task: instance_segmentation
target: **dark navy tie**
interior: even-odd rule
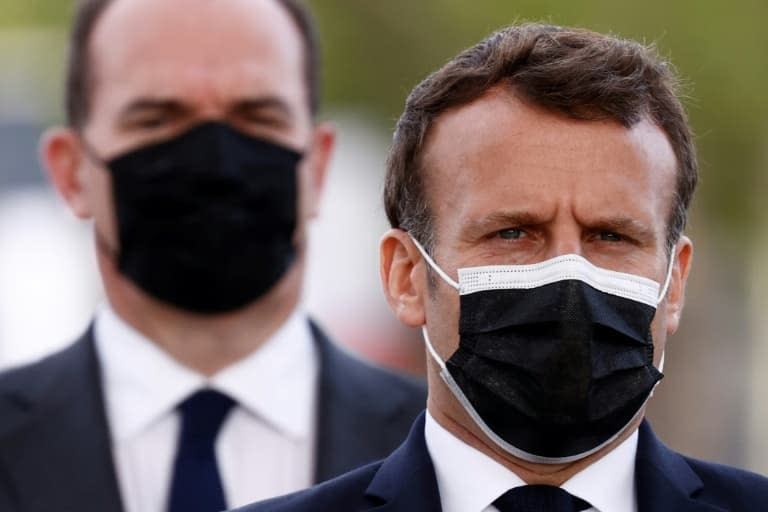
[[[234,404],[233,400],[221,393],[211,390],[204,390],[196,393],[180,404],[178,408],[181,415],[181,426],[178,446],[174,465],[168,504],[168,512],[219,512],[227,508],[222,484],[218,469],[215,451],[215,441],[224,420]]]
[[[501,512],[576,512],[588,509],[592,506],[585,501],[570,494],[566,491],[558,487],[545,485],[526,485],[509,490],[492,504]]]

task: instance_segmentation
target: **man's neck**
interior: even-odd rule
[[[452,405],[448,409],[439,407],[431,390],[428,402],[428,409],[433,418],[444,428],[462,441],[492,458],[514,473],[529,485],[543,485],[560,486],[574,476],[621,444],[625,440],[637,429],[643,417],[642,413],[613,441],[598,451],[586,457],[569,463],[555,464],[545,464],[529,462],[514,456],[503,450],[487,437],[477,426],[456,400],[451,396],[449,400]],[[441,392],[451,394],[446,390],[441,388]],[[433,389],[431,381],[429,389]]]
[[[208,315],[190,313],[162,303],[148,296],[107,266],[108,262],[100,261],[106,294],[113,309],[123,320],[182,364],[203,375],[211,376],[246,357],[266,342],[290,316],[297,306],[301,287],[302,265],[298,260],[273,289],[250,305],[231,313]]]

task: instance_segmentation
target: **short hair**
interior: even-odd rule
[[[93,86],[93,64],[90,54],[90,40],[95,27],[102,14],[116,0],[80,0],[76,9],[70,39],[65,95],[66,117],[68,125],[75,128],[82,128],[88,120],[90,115]],[[302,0],[275,0],[286,9],[299,30],[304,52],[304,70],[309,108],[312,115],[316,115],[319,109],[320,97],[320,46],[315,23],[309,9]]]
[[[663,130],[671,144],[677,160],[676,182],[672,208],[667,221],[666,246],[670,252],[685,228],[688,210],[697,181],[698,167],[692,132],[679,97],[679,82],[671,65],[660,58],[653,48],[634,42],[585,30],[530,23],[504,28],[462,52],[415,87],[407,99],[404,111],[398,121],[388,157],[384,196],[385,210],[391,226],[410,232],[431,252],[434,246],[433,219],[425,188],[425,171],[422,160],[427,135],[437,119],[446,111],[470,103],[495,86],[503,86],[534,105],[578,120],[614,120],[628,128],[647,118]]]

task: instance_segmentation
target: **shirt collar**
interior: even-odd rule
[[[481,512],[500,496],[508,490],[526,484],[517,475],[486,455],[463,442],[443,427],[427,411],[425,429],[425,439],[429,453],[434,465],[443,512]]]
[[[268,341],[244,359],[225,369],[213,378],[212,387],[232,397],[251,414],[298,439],[305,439],[310,436],[315,416],[315,392],[318,370],[317,355],[306,315],[296,310]]]
[[[628,438],[609,452],[566,481],[561,487],[573,495],[586,500],[599,512],[635,512],[637,508],[635,480],[635,463],[638,439],[638,433],[636,429]]]
[[[244,359],[208,378],[179,363],[168,354],[120,318],[107,304],[97,312],[95,324],[95,341],[101,365],[107,412],[113,437],[118,441],[131,439],[174,410],[179,403],[198,390],[208,387],[229,395],[247,412],[277,429],[295,438],[306,438],[310,435],[314,413],[314,391],[317,373],[317,361],[311,333],[304,314],[297,311],[258,349]]]
[[[481,512],[508,490],[526,484],[520,477],[490,457],[466,444],[440,425],[428,412],[426,416],[425,437],[428,450],[434,466],[444,512]],[[603,457],[569,479],[562,487],[573,495],[586,500],[599,512],[636,512],[635,482],[634,473],[638,434],[636,430],[631,436]]]

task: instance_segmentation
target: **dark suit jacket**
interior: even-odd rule
[[[82,338],[68,348],[37,363],[0,374],[0,512],[120,512],[122,508],[111,452],[111,441],[105,412],[99,365],[90,329]],[[425,387],[419,381],[407,379],[368,365],[342,352],[312,323],[320,364],[318,394],[317,443],[315,481],[322,481],[386,455],[401,443],[414,419],[425,406]]]
[[[423,414],[415,423],[407,440],[385,460],[368,465],[313,488],[245,507],[235,512],[361,512],[365,511],[386,512],[441,512],[439,493],[433,467],[424,439],[424,419]],[[636,467],[638,512],[747,512],[768,511],[768,480],[752,473],[685,457],[669,449],[656,438],[648,423],[644,422],[640,428]]]

